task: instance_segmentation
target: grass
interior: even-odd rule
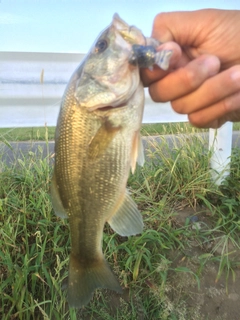
[[[26,128],[0,128],[0,141],[45,141],[46,137],[46,129],[43,127],[28,127]],[[152,135],[175,134],[187,133],[206,132],[208,129],[200,129],[193,127],[188,123],[169,123],[165,124],[143,124],[141,132],[143,136]],[[54,140],[55,127],[48,127],[47,134],[48,132],[48,140]],[[233,123],[233,130],[240,130],[240,123]]]
[[[42,127],[28,127],[26,128],[0,128],[0,141],[45,141],[46,139],[46,128]],[[49,127],[47,128],[48,140],[52,140],[54,139],[55,127]]]
[[[143,215],[145,224],[144,232],[137,237],[122,238],[106,226],[103,239],[103,250],[106,257],[124,289],[124,294],[119,296],[105,290],[97,290],[91,303],[81,310],[68,309],[65,292],[61,290],[62,283],[67,276],[70,246],[68,221],[56,217],[53,213],[49,195],[49,188],[52,172],[52,155],[43,156],[41,147],[38,154],[31,152],[16,158],[12,165],[0,162],[0,305],[0,318],[5,320],[12,319],[28,320],[49,319],[102,319],[106,320],[149,319],[198,319],[199,310],[188,306],[178,280],[183,279],[200,288],[201,278],[211,262],[216,266],[216,282],[223,276],[227,280],[236,278],[236,271],[240,264],[240,256],[233,257],[240,248],[239,242],[240,228],[240,191],[239,187],[240,173],[240,149],[234,149],[230,176],[221,187],[217,187],[211,179],[209,169],[210,152],[204,148],[204,142],[201,137],[181,137],[180,144],[174,141],[170,148],[165,138],[161,136],[161,143],[149,142],[146,148],[147,160],[143,168],[137,168],[136,173],[129,177],[129,188]],[[30,136],[51,137],[51,133],[45,129],[44,133]],[[186,209],[190,212],[182,222],[178,219]],[[192,222],[191,217],[198,218],[199,224]],[[181,125],[185,133],[192,129]],[[4,139],[9,140],[9,134],[4,133]],[[164,133],[172,132],[164,127]],[[197,256],[193,257],[197,245]]]

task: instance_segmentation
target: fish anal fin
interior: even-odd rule
[[[131,161],[131,169],[132,173],[134,173],[136,168],[136,163],[137,163],[141,166],[143,166],[145,160],[144,155],[144,149],[141,136],[139,131],[136,131],[133,140],[132,148]]]
[[[121,126],[114,127],[109,121],[104,121],[96,133],[91,140],[88,147],[88,157],[90,160],[94,160],[101,156],[106,150],[111,142],[115,136],[119,131],[121,128]]]
[[[67,291],[68,291],[67,297],[70,308],[71,307],[79,308],[89,303],[92,297],[94,290],[98,288],[106,288],[117,292],[122,294],[122,289],[119,284],[115,276],[109,267],[103,256],[101,260],[96,261],[91,264],[91,262],[82,264],[84,263],[72,254],[70,255],[69,272]]]
[[[128,193],[126,192],[125,196],[121,205],[116,212],[108,221],[109,224],[113,230],[122,236],[129,236],[138,234],[142,233],[143,229],[143,221],[142,216],[138,209],[136,204],[132,199]]]
[[[55,173],[54,173],[52,178],[50,190],[51,194],[51,198],[54,211],[56,215],[62,218],[68,218],[68,216],[62,204],[62,201],[61,201],[57,185]]]

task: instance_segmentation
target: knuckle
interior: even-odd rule
[[[194,114],[189,114],[188,117],[190,123],[194,126],[198,128],[201,128],[202,127],[204,123],[203,124],[203,120],[200,116],[193,113]]]
[[[173,110],[180,114],[186,114],[185,105],[186,104],[182,103],[180,99],[179,100],[175,100],[171,102],[171,103]]]
[[[151,98],[153,101],[153,102],[157,102],[155,103],[160,102],[155,95],[150,94]]]
[[[154,102],[160,102],[158,95],[158,94],[157,90],[153,89],[152,88],[150,85],[149,90],[149,94],[151,98]]]
[[[164,42],[172,40],[172,36],[170,31],[168,27],[167,27],[169,22],[168,19],[168,17],[169,13],[160,13],[155,16],[153,23],[152,36],[157,39],[158,39],[162,42]]]
[[[195,89],[196,89],[196,74],[191,70],[182,68],[181,77],[181,81],[183,85],[187,90],[191,92],[192,91]]]
[[[149,89],[149,94],[150,96],[154,103],[155,102],[167,102],[168,100],[164,95],[159,88],[157,88],[154,86],[150,86]]]
[[[161,12],[162,13],[158,13],[155,17],[153,23],[153,27],[157,27],[161,24],[162,24],[166,17],[167,13]]]
[[[225,98],[220,102],[222,111],[223,114],[229,113],[227,112],[231,111],[232,103],[232,102],[231,98],[227,98],[229,97]]]
[[[230,74],[230,78],[232,82],[233,83],[235,88],[238,90],[240,89],[240,65],[236,65],[230,68],[229,69]]]

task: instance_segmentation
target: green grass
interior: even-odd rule
[[[200,278],[209,262],[217,265],[216,282],[223,274],[226,279],[234,278],[236,269],[240,264],[239,260],[232,259],[232,251],[239,249],[240,222],[240,191],[239,187],[240,175],[240,149],[234,149],[230,176],[219,189],[211,180],[209,169],[210,152],[204,149],[201,137],[184,138],[180,146],[174,143],[171,149],[163,136],[160,144],[151,143],[147,146],[146,153],[147,160],[143,168],[138,167],[135,174],[129,177],[129,188],[143,215],[145,224],[144,232],[139,236],[123,238],[116,234],[107,225],[104,231],[103,248],[106,257],[124,289],[124,295],[119,297],[105,290],[97,290],[91,303],[81,310],[68,309],[65,293],[61,288],[62,283],[67,276],[70,245],[68,221],[56,217],[53,213],[49,195],[49,188],[52,172],[52,156],[42,157],[30,152],[23,160],[16,158],[15,163],[9,166],[0,161],[0,312],[0,318],[5,320],[12,319],[28,320],[49,319],[101,319],[106,320],[165,319],[169,320],[182,319],[190,319],[194,311],[187,308],[180,290],[177,301],[171,299],[169,293],[173,285],[170,280],[179,275],[185,275],[200,287]],[[207,217],[208,225],[200,229],[192,227],[191,216],[187,217],[183,223],[179,223],[179,211],[191,208],[192,216],[197,208]],[[176,264],[179,255],[183,256],[182,260],[192,261],[192,256],[186,253],[194,248],[193,244],[198,243],[202,251],[197,258],[197,268],[193,269],[188,265]],[[52,137],[46,130],[38,136]],[[213,243],[207,252],[203,249]]]
[[[30,128],[0,128],[0,141],[27,141],[31,140],[36,141],[46,141],[46,129],[43,127],[32,127]],[[170,134],[191,133],[207,131],[206,129],[198,129],[194,127],[187,123],[169,123],[167,124],[144,124],[141,131],[142,135],[157,135]],[[54,140],[55,127],[48,127],[48,140]],[[234,130],[240,130],[240,124],[234,124]]]
[[[33,127],[29,128],[0,128],[0,141],[30,141],[28,140],[35,141],[45,141],[46,139],[46,128],[44,127]],[[49,127],[47,128],[48,140],[52,140],[54,139],[55,127]]]
[[[43,127],[32,127],[30,128],[0,128],[0,141],[26,141],[30,140],[37,141],[46,141],[46,129]],[[166,124],[143,124],[141,131],[142,135],[152,135],[175,134],[188,133],[205,132],[209,130],[205,129],[199,129],[192,126],[188,123],[168,123]],[[48,127],[48,140],[54,140],[55,127]],[[240,130],[240,123],[234,123],[233,130]]]
[[[26,128],[0,128],[0,141],[27,141],[31,140],[36,141],[46,141],[46,127],[28,127]],[[205,129],[199,129],[192,126],[188,123],[169,123],[165,124],[143,124],[141,132],[143,136],[152,135],[177,134],[186,133],[205,132],[209,130]],[[54,140],[55,127],[48,127],[47,129],[48,136],[48,140]],[[240,130],[240,123],[233,123],[233,130]]]

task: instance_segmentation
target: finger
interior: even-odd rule
[[[206,128],[219,128],[224,122],[231,121],[235,122],[240,121],[240,91],[226,98],[211,106],[192,113],[188,115],[190,123],[197,127]]]
[[[170,69],[177,67],[179,64],[180,59],[181,61],[181,56],[182,52],[180,47],[177,43],[171,42],[166,42],[168,43],[161,44],[157,49],[157,51],[165,50],[168,51],[172,51],[172,54],[170,59],[169,68],[167,71],[165,71],[154,65],[154,69],[152,71],[148,69],[144,68],[140,70],[141,74],[141,78],[144,85],[144,86],[148,86],[153,82],[160,79],[168,73]]]
[[[171,101],[188,94],[197,89],[204,81],[218,72],[220,68],[220,62],[218,58],[214,56],[210,55],[203,55],[191,61],[184,67],[178,69],[170,73],[160,81],[152,83],[149,87],[149,92],[152,98],[156,102],[162,102]],[[176,106],[181,106],[177,101]]]
[[[213,105],[222,100],[229,96],[234,94],[240,91],[240,65],[237,65],[222,72],[206,80],[198,89],[191,93],[187,95],[172,102],[172,106],[176,112],[183,114],[189,114],[193,112],[209,106]]]

